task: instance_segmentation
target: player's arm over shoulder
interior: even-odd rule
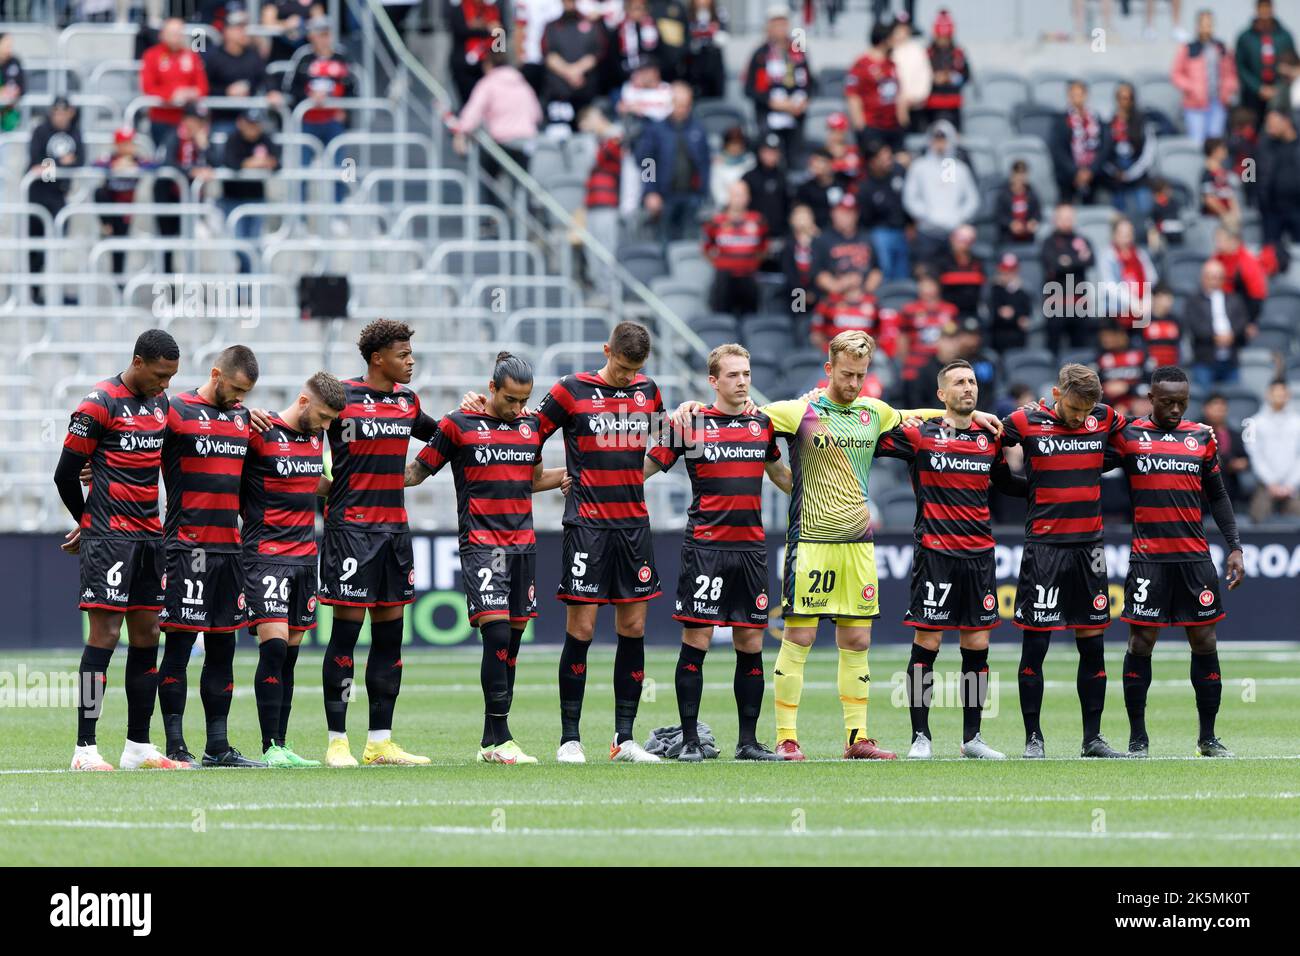
[[[793,435],[797,433],[799,424],[807,410],[809,402],[801,399],[774,402],[761,407],[760,411],[771,420],[775,432],[779,435]]]

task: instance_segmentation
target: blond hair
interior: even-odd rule
[[[1096,403],[1102,398],[1102,388],[1098,374],[1089,367],[1076,363],[1068,363],[1062,367],[1059,374],[1057,387],[1062,394],[1073,394],[1085,401]]]
[[[836,335],[829,344],[829,359],[833,365],[836,357],[843,352],[858,358],[866,357],[870,358],[875,351],[876,343],[872,336],[861,330],[847,330]]]
[[[750,356],[749,351],[737,343],[724,343],[713,349],[708,356],[707,365],[709,376],[718,377],[720,370],[721,360],[726,357],[733,356],[748,360]]]

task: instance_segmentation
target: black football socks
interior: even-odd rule
[[[975,649],[961,648],[962,666],[961,681],[962,691],[961,695],[963,719],[963,743],[969,742],[980,732],[982,712],[988,692],[988,648]]]
[[[126,693],[128,716],[127,739],[139,743],[148,743],[151,718],[155,707],[158,676],[157,660],[159,648],[155,645],[147,647],[128,646],[126,661],[124,687]]]
[[[925,734],[927,738],[931,737],[928,718],[933,682],[933,666],[938,654],[938,649],[930,650],[915,642],[911,646],[911,653],[909,661],[906,681],[908,702],[913,738],[919,733]]]
[[[205,637],[203,666],[200,677],[200,694],[204,709],[207,739],[204,752],[212,756],[219,756],[230,749],[227,733],[227,724],[234,688],[233,663],[236,639],[233,633],[219,634],[207,633]]]
[[[264,753],[278,741],[284,687],[283,672],[288,649],[286,640],[273,638],[260,642],[258,661],[254,677],[254,690]]]
[[[159,669],[157,695],[158,708],[161,714],[166,737],[166,750],[168,754],[188,750],[183,734],[183,720],[188,689],[187,670],[197,633],[172,630],[166,632],[161,663]]]
[[[1145,721],[1145,715],[1148,693],[1152,678],[1152,660],[1150,656],[1141,656],[1127,651],[1123,661],[1122,681],[1125,704],[1130,726],[1130,742],[1144,741],[1148,739]]]
[[[687,743],[698,743],[698,716],[702,697],[703,679],[703,665],[706,652],[683,642],[680,649],[675,674],[675,687],[680,721],[683,734],[683,741]]]
[[[486,746],[504,743],[511,739],[508,723],[510,688],[508,660],[510,656],[510,626],[508,620],[495,620],[481,625],[482,654],[480,675],[487,729],[481,745]]]
[[[1206,654],[1191,653],[1190,676],[1194,690],[1199,721],[1199,742],[1215,737],[1215,723],[1222,696],[1222,682],[1218,655],[1216,650]]]
[[[738,744],[757,743],[757,728],[765,687],[765,679],[761,652],[748,653],[737,650],[733,687],[737,707],[739,724]]]
[[[580,722],[585,689],[587,658],[591,642],[579,640],[567,633],[560,658],[558,679],[562,726],[561,743],[580,740]]]
[[[77,734],[77,746],[95,746],[97,721],[101,714],[107,681],[107,671],[114,649],[85,645],[79,664]]]
[[[1025,632],[1022,637],[1022,652],[1018,668],[1018,688],[1020,704],[1027,742],[1034,733],[1042,737],[1040,718],[1044,688],[1043,665],[1050,643],[1050,632]]]
[[[394,620],[379,622],[371,621],[371,644],[367,659],[365,679],[367,694],[369,698],[369,729],[384,731],[392,728],[396,700],[400,692],[402,669],[401,651],[404,621],[400,616]]]
[[[332,618],[331,631],[322,666],[322,683],[327,727],[330,732],[345,733],[348,702],[351,693],[354,674],[354,654],[362,623],[358,621],[343,620],[337,614]]]
[[[1079,655],[1076,684],[1081,707],[1083,728],[1083,741],[1087,742],[1100,735],[1101,716],[1104,708],[1107,679],[1104,663],[1104,645],[1102,636],[1098,635],[1088,638],[1076,639]]]
[[[615,703],[615,742],[619,744],[632,740],[644,676],[644,641],[642,636],[630,636],[618,634],[613,680]]]

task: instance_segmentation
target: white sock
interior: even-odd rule
[[[347,736],[345,732],[340,732],[328,731],[328,741],[331,742],[338,739],[346,740]]]
[[[369,743],[383,743],[391,738],[391,730],[368,730],[367,739]]]

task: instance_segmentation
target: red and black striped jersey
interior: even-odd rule
[[[620,388],[608,384],[594,371],[566,376],[553,386],[541,403],[537,413],[543,443],[556,429],[564,432],[567,471],[574,482],[566,500],[563,524],[601,528],[643,527],[649,524],[644,498],[643,467],[649,433],[664,410],[660,391],[651,379],[639,374],[630,385]]]
[[[701,410],[685,432],[674,423],[664,442],[651,449],[650,456],[665,472],[685,456],[693,497],[687,516],[686,539],[699,547],[729,550],[758,550],[766,547],[761,508],[762,486],[766,463],[780,459],[774,426],[765,413],[730,415],[711,406]]]
[[[1133,525],[1132,555],[1137,560],[1174,563],[1209,558],[1209,549],[1204,529],[1204,511],[1202,489],[1207,477],[1219,473],[1220,467],[1214,430],[1203,424],[1183,420],[1174,430],[1166,430],[1155,425],[1149,417],[1128,422],[1112,440],[1112,454],[1123,468],[1129,480]]]
[[[1024,448],[1029,507],[1026,522],[1026,540],[1035,543],[1068,546],[1100,542],[1102,535],[1100,484],[1105,452],[1111,439],[1125,424],[1125,418],[1108,405],[1097,404],[1079,429],[1069,429],[1048,406],[1041,404],[1031,410],[1018,409],[1004,420],[1003,448],[1020,445]]]
[[[315,523],[318,485],[324,473],[323,438],[320,432],[301,432],[292,428],[279,417],[273,415],[271,427],[264,432],[251,434],[241,490],[241,506],[243,518],[243,550],[248,559],[290,564],[313,564],[316,560]]]
[[[705,224],[703,231],[703,251],[718,271],[738,276],[748,276],[758,271],[767,253],[768,243],[768,227],[761,214],[752,210],[743,213],[739,220],[733,218],[730,213],[724,211],[717,214]]]
[[[409,442],[413,438],[426,442],[433,434],[436,422],[421,410],[418,396],[400,383],[389,393],[372,388],[362,379],[344,380],[347,406],[329,428],[332,480],[326,505],[326,526],[365,532],[393,532],[409,530],[404,502],[404,476]]]
[[[1009,472],[1003,458],[1001,439],[975,426],[957,430],[940,419],[929,419],[917,427],[900,426],[880,436],[875,455],[906,461],[917,504],[913,537],[919,547],[959,559],[985,553],[994,548],[989,507],[989,484],[996,480],[1001,488]]]
[[[451,463],[457,498],[460,549],[500,549],[513,553],[528,552],[536,549],[532,515],[532,483],[534,468],[539,460],[543,438],[536,415],[521,416],[508,422],[490,415],[456,410],[448,414],[439,422],[431,439],[417,457],[435,475],[444,465]]]
[[[149,398],[138,397],[123,383],[120,374],[95,386],[72,414],[63,447],[90,460],[91,480],[80,528],[86,538],[153,538],[163,534],[159,514],[158,480],[167,416],[168,399],[165,393]]]
[[[206,401],[194,390],[170,398],[163,452],[163,475],[167,492],[165,534],[168,546],[198,547],[215,552],[238,552],[241,545],[239,522],[241,479],[251,431],[248,410],[239,404],[224,410]]]
[[[586,204],[587,208],[615,207],[619,206],[623,154],[622,141],[620,136],[611,136],[603,141],[598,148],[594,162],[586,182]]]

